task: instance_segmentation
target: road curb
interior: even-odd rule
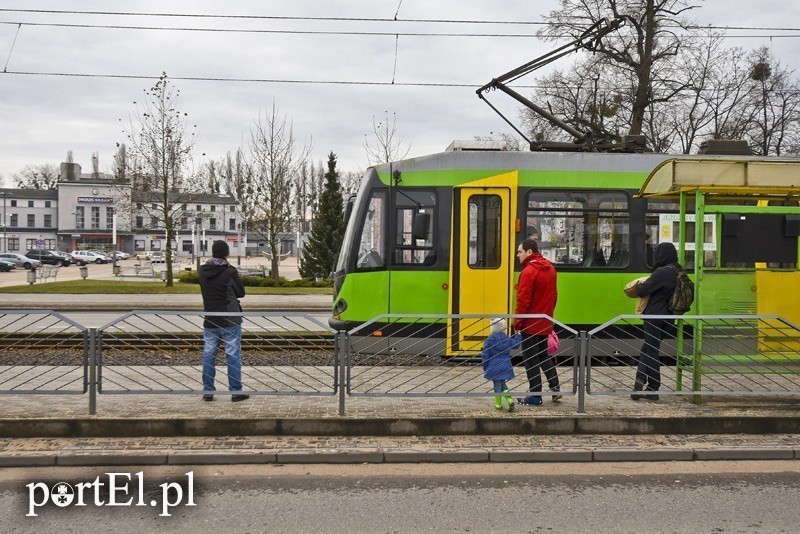
[[[689,461],[694,459],[694,450],[690,449],[684,449],[656,448],[646,450],[642,450],[631,448],[598,448],[593,451],[593,461],[617,462],[632,461],[636,462],[641,461]]]
[[[168,437],[181,436],[208,437],[238,435],[245,436],[390,436],[479,435],[629,435],[756,434],[760,435],[781,434],[800,434],[800,416],[702,417],[689,418],[678,417],[552,416],[548,417],[486,418],[397,418],[393,419],[336,417],[302,418],[114,418],[91,417],[66,419],[0,419],[0,438],[62,437]]]
[[[699,449],[695,450],[695,458],[698,460],[779,460],[794,459],[794,450],[791,448],[743,448],[719,448]]]
[[[576,463],[623,462],[709,461],[789,460],[795,457],[793,448],[773,448],[725,448],[711,449],[669,448],[641,450],[627,448],[568,449],[560,450],[534,449],[507,450],[466,449],[398,450],[394,449],[346,450],[255,451],[218,451],[138,453],[110,452],[82,453],[0,454],[0,468],[21,468],[50,466],[77,467],[178,465],[311,464],[452,463],[485,463],[489,462],[522,463],[542,463],[565,462]]]

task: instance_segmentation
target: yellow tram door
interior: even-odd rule
[[[466,186],[454,188],[450,281],[450,314],[457,315],[485,314],[491,316],[509,314],[510,288],[513,278],[513,248],[512,219],[515,215],[513,207],[516,196],[517,172],[488,179],[484,182],[503,183],[506,187],[487,186],[483,187]],[[451,318],[448,322],[447,354],[451,356],[476,354],[481,352],[483,342],[489,333],[489,318]]]

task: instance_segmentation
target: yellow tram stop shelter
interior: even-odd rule
[[[678,200],[680,207],[679,219],[671,224],[677,226],[679,263],[686,266],[687,250],[694,251],[695,314],[777,316],[793,327],[794,336],[780,338],[779,347],[775,346],[769,325],[754,320],[755,355],[747,355],[750,362],[753,356],[768,359],[777,354],[788,363],[800,365],[800,330],[796,325],[800,324],[800,271],[798,267],[800,224],[800,159],[716,156],[703,158],[687,157],[666,160],[653,170],[638,193],[639,197]],[[683,370],[692,371],[692,391],[700,392],[703,370],[703,320],[695,322],[691,351],[683,349],[684,321],[679,321],[678,336],[677,385],[680,390]],[[694,204],[693,211],[686,212],[690,201]]]

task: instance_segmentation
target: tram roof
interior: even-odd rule
[[[682,191],[690,192],[701,191],[706,194],[755,198],[800,198],[800,158],[736,157],[727,156],[719,157],[711,157],[705,156],[689,157],[673,157],[661,162],[650,174],[639,191],[638,196],[653,197],[678,197]]]
[[[374,167],[379,174],[389,174],[390,170],[398,170],[402,172],[416,172],[459,169],[514,170],[545,170],[617,172],[636,172],[653,174],[668,161],[678,161],[685,162],[702,161],[704,165],[715,162],[787,162],[800,165],[800,158],[769,158],[748,156],[700,155],[685,155],[642,153],[545,152],[519,151],[469,151],[465,150],[431,154],[378,165]]]
[[[391,163],[391,171],[412,172],[465,169],[476,170],[499,170],[503,171],[526,170],[543,170],[619,172],[630,172],[649,173],[656,165],[673,156],[666,154],[655,154],[649,153],[637,154],[563,152],[499,151],[469,151],[465,150],[439,153],[410,158]],[[375,166],[376,171],[381,174],[390,174],[390,163]]]

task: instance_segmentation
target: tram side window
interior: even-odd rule
[[[431,191],[418,191],[398,190],[395,196],[396,212],[395,224],[396,232],[393,263],[397,265],[433,265],[436,260],[436,255],[434,243],[434,223],[436,215],[436,194]],[[418,233],[422,228],[421,224],[425,225],[424,234],[414,235],[415,226]]]
[[[495,269],[501,266],[502,259],[502,205],[501,198],[497,195],[471,195],[468,201],[468,266],[475,269]]]
[[[649,199],[645,221],[646,239],[646,265],[651,268],[654,266],[655,249],[660,242],[673,242],[678,249],[679,245],[679,224],[680,207],[678,203],[671,200]],[[717,257],[715,216],[707,215],[704,224],[704,248],[703,261],[705,267],[712,267],[716,265]],[[695,237],[694,202],[690,200],[687,204],[685,267],[688,271],[694,269],[695,261],[695,252],[694,247]]]
[[[558,265],[593,268],[624,268],[630,264],[630,230],[628,197],[625,193],[617,191],[531,191],[527,198],[526,237],[538,240],[540,252],[545,258]]]
[[[385,192],[377,191],[372,194],[364,219],[358,249],[357,269],[373,269],[385,267],[384,246],[385,226],[384,222]]]

